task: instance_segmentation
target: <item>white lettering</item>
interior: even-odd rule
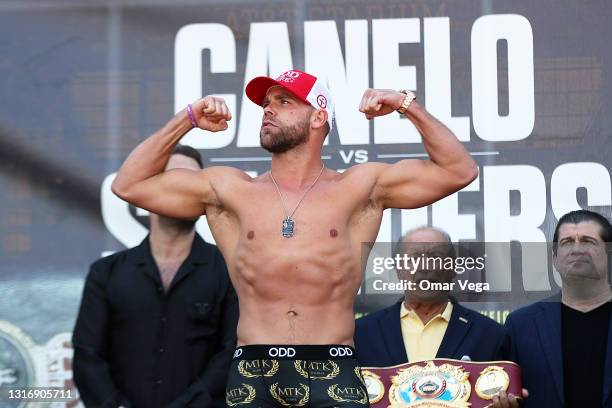
[[[334,347],[330,348],[329,353],[332,357],[337,357],[352,356],[353,352],[351,348],[349,347]]]
[[[148,230],[137,221],[131,214],[129,210],[129,204],[118,197],[112,192],[110,187],[117,174],[113,173],[107,176],[103,181],[101,187],[101,211],[103,221],[108,231],[120,242],[125,246],[129,248],[136,246],[147,236]]]
[[[534,90],[533,35],[529,21],[523,16],[512,14],[501,14],[497,15],[486,15],[477,19],[473,25],[471,37],[472,85],[472,112],[474,129],[480,138],[490,141],[503,141],[520,140],[529,136],[533,130],[535,117]],[[508,116],[499,116],[497,52],[497,45],[500,40],[507,41],[508,59]]]
[[[545,245],[537,246],[532,243],[546,242],[545,236],[540,228],[546,215],[546,184],[542,173],[537,167],[522,165],[513,166],[487,166],[483,167],[484,203],[484,223],[487,257],[486,261],[487,279],[494,291],[511,291],[510,241],[516,241],[530,244],[522,245],[522,261],[523,283],[526,290],[550,290],[548,275],[548,259]],[[520,195],[520,214],[512,215],[510,205],[510,191],[517,191]]]
[[[608,206],[612,205],[612,194],[610,173],[606,167],[599,163],[587,162],[580,163],[568,163],[561,165],[555,169],[551,177],[551,205],[556,218],[558,219],[563,215],[573,210],[577,210],[581,208],[576,199],[576,190],[582,187],[586,189],[588,193],[587,198],[587,206]]]
[[[215,73],[231,73],[236,71],[236,61],[235,38],[230,28],[221,24],[192,24],[184,26],[178,31],[175,40],[175,112],[182,110],[190,103],[202,97],[203,84],[202,79],[202,50],[210,49],[210,72]],[[199,129],[193,129],[182,139],[182,143],[198,149],[208,149],[219,148],[227,146],[233,141],[236,128],[236,119],[228,122],[228,129],[222,132],[212,133]],[[225,100],[230,111],[235,113],[236,103],[236,94],[216,94]]]
[[[369,144],[369,121],[365,120],[362,113],[357,109],[362,95],[369,83],[368,25],[366,20],[346,20],[345,25],[345,62],[343,58],[337,28],[335,21],[305,21],[304,29],[305,70],[321,79],[328,86],[335,101],[335,117],[340,143],[344,145]],[[328,136],[326,143],[330,142]]]
[[[424,18],[424,69],[427,109],[430,112],[453,131],[461,141],[470,141],[470,117],[452,117],[450,42],[450,19],[446,17]]]
[[[452,242],[459,242],[459,240],[476,240],[476,216],[473,214],[459,214],[459,193],[464,192],[480,191],[480,177],[477,177],[473,182],[458,192],[444,198],[431,205],[432,213],[432,225],[445,231],[450,235]]]
[[[272,357],[291,357],[295,356],[296,352],[295,348],[290,347],[286,348],[286,347],[273,347],[269,349],[269,355]]]
[[[415,66],[399,66],[399,43],[420,43],[420,20],[416,18],[403,18],[401,19],[372,19],[373,76],[375,89],[406,89],[413,90],[417,89]],[[410,120],[403,118],[396,114],[391,114],[374,119],[375,144],[404,143],[417,143],[421,141],[419,133]]]

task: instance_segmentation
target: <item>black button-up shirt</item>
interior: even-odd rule
[[[180,267],[166,293],[163,288],[159,272],[150,251],[148,238],[136,247],[101,259],[93,263],[86,280],[82,301],[73,336],[74,355],[73,366],[74,377],[82,400],[87,407],[112,407],[123,406],[136,408],[224,406],[224,393],[227,374],[236,342],[236,328],[238,316],[238,302],[222,256],[216,247],[205,242],[196,234],[190,254]]]

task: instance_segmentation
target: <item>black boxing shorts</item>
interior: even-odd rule
[[[319,408],[346,407],[369,407],[368,396],[356,357],[354,348],[343,345],[249,345],[236,348],[229,374],[226,392],[226,405],[230,407],[315,407]]]

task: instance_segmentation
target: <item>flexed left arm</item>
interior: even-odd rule
[[[373,190],[373,199],[385,208],[418,208],[432,203],[463,188],[476,178],[478,174],[477,165],[463,145],[447,127],[429,113],[413,99],[403,114],[414,124],[421,134],[424,146],[429,156],[429,160],[401,160],[393,164],[380,164],[376,166],[377,176],[376,186]],[[406,106],[402,104],[409,95],[397,91],[368,89],[364,94],[359,109],[369,119],[388,114]]]

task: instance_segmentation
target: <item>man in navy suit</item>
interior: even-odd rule
[[[550,408],[583,408],[612,407],[612,340],[610,270],[610,244],[612,240],[612,227],[609,221],[599,214],[585,210],[571,212],[561,217],[555,230],[553,240],[553,262],[562,280],[561,295],[520,309],[510,314],[505,322],[512,338],[510,359],[518,363],[522,370],[523,385],[529,390],[530,396],[525,402],[524,407]]]
[[[361,366],[383,367],[436,358],[446,358],[463,360],[482,361],[507,360],[510,346],[508,333],[504,327],[479,313],[464,307],[449,297],[449,291],[417,290],[406,290],[404,298],[389,307],[366,316],[357,320],[354,339],[358,360]],[[420,254],[426,251],[428,256],[454,256],[454,250],[449,236],[444,231],[429,227],[422,227],[407,233],[400,241],[397,252]],[[455,276],[455,271],[438,270],[428,271],[420,269],[413,273],[398,270],[399,279],[418,283],[421,279],[440,283],[451,282]],[[504,396],[502,403],[511,404],[498,406],[517,406],[514,397],[508,399]]]

